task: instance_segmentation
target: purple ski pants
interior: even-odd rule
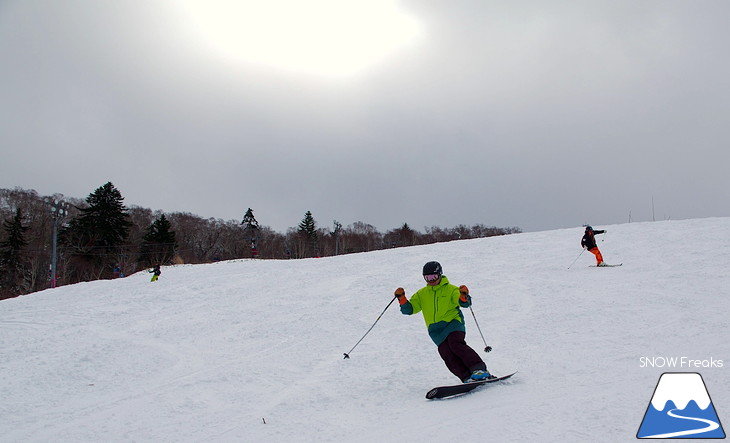
[[[465,343],[465,332],[461,331],[454,331],[447,336],[446,340],[438,346],[438,352],[449,370],[463,381],[469,378],[473,371],[478,370],[486,370],[486,365],[479,355],[470,347]]]

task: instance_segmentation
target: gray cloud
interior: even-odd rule
[[[687,2],[683,1],[545,2],[404,2],[402,6],[423,23],[424,38],[354,77],[331,79],[223,62],[189,30],[173,3],[132,1],[114,5],[76,1],[57,3],[8,1],[0,5],[0,108],[2,160],[0,187],[23,187],[81,197],[111,179],[129,203],[168,211],[187,211],[211,218],[238,219],[251,206],[261,223],[281,231],[297,224],[309,209],[321,225],[366,221],[385,231],[406,222],[415,227],[480,223],[534,230],[618,222],[651,219],[651,198],[655,201],[657,217],[683,218],[730,215],[726,152],[730,112],[729,64],[724,50],[730,33],[723,22],[730,8],[724,1]]]

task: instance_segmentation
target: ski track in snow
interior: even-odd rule
[[[622,267],[595,269],[593,256],[583,254],[571,269],[566,269],[580,251],[581,228],[521,234],[318,259],[279,261],[242,260],[212,264],[165,267],[159,281],[151,284],[147,272],[117,280],[82,283],[0,302],[0,434],[5,442],[88,441],[359,441],[491,441],[602,442],[633,441],[659,375],[673,368],[640,368],[641,356],[684,356],[695,359],[730,359],[727,316],[730,306],[730,218],[707,219],[603,226],[609,235],[599,237],[599,246],[607,262],[623,263]],[[444,367],[419,315],[402,316],[395,302],[346,360],[342,356],[362,337],[393,297],[394,289],[402,285],[409,296],[423,285],[420,269],[429,260],[439,260],[452,283],[469,285],[474,302],[473,309],[492,352],[487,354],[470,312],[464,310],[468,343],[478,351],[496,375],[519,371],[511,380],[457,398],[430,402],[423,397],[429,389],[457,381]],[[720,414],[730,405],[730,384],[723,368],[693,368],[702,373]]]

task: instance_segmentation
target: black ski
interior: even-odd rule
[[[434,388],[427,392],[426,397],[428,399],[435,399],[449,397],[466,393],[486,384],[497,382],[507,379],[513,376],[516,372],[504,376],[487,379],[482,381],[459,384],[459,385],[442,386]]]

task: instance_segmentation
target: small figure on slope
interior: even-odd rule
[[[148,272],[153,273],[153,275],[151,279],[151,282],[154,282],[158,280],[158,279],[161,274],[160,265],[156,265],[153,269]]]
[[[581,244],[582,247],[590,252],[595,255],[597,262],[597,266],[606,266],[601,253],[596,244],[595,235],[599,234],[603,234],[607,231],[603,230],[596,230],[595,232],[591,226],[586,226],[584,236],[582,237]]]
[[[471,299],[468,288],[464,286],[458,287],[449,283],[447,277],[443,275],[441,266],[438,262],[432,261],[425,264],[423,268],[423,276],[427,285],[418,291],[408,300],[402,287],[395,290],[395,295],[399,301],[401,313],[405,315],[410,315],[422,312],[430,337],[438,347],[438,352],[449,370],[464,383],[482,380],[493,377],[488,371],[485,363],[477,353],[465,343],[465,322],[460,307],[467,308],[471,306]]]

